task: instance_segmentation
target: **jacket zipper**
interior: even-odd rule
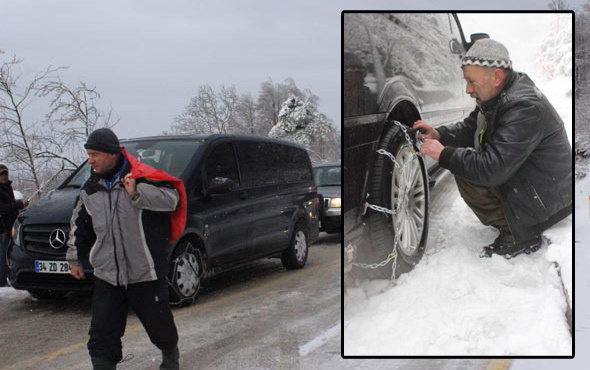
[[[113,214],[112,207],[112,201],[111,192],[112,188],[108,189],[109,197],[109,204],[110,212],[109,217],[111,221],[110,230],[111,228],[111,233],[113,244],[113,248],[116,267],[116,285],[119,286],[119,275],[120,271],[118,261],[116,249],[116,245],[114,233],[113,221],[112,212]]]
[[[547,208],[541,198],[537,192],[535,187],[529,182],[530,185],[534,193],[534,198],[538,200],[541,205],[544,209],[548,209]]]

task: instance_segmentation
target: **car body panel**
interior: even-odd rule
[[[435,126],[456,122],[465,118],[475,107],[473,100],[465,93],[465,86],[460,63],[461,55],[471,46],[465,40],[457,13],[386,13],[345,11],[342,16],[343,24],[343,153],[345,186],[344,193],[344,221],[345,245],[363,236],[361,230],[368,181],[376,156],[376,151],[383,135],[391,126],[391,120],[397,120],[408,126],[421,119]],[[425,165],[430,176],[439,169],[438,163],[430,158],[425,158]]]

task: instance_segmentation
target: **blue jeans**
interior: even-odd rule
[[[6,262],[7,256],[7,252],[11,239],[8,233],[0,235],[0,287],[6,286],[7,284],[8,271],[7,260]]]

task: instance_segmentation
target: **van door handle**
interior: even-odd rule
[[[249,197],[248,193],[244,191],[245,192],[240,192],[239,194],[239,198],[242,199],[247,199]]]

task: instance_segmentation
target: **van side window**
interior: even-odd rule
[[[270,143],[243,142],[239,143],[241,172],[243,177],[243,184],[246,186],[256,186],[277,184],[284,182],[282,168],[285,163],[285,155],[283,155],[283,146]]]
[[[212,179],[216,177],[220,177],[232,179],[237,186],[239,186],[240,182],[233,148],[231,143],[222,143],[217,146],[211,151],[206,160],[205,165],[207,184],[209,184]]]
[[[284,147],[286,150],[287,157],[285,161],[285,171],[284,173],[286,182],[291,183],[293,182],[310,181],[313,179],[311,168],[307,159],[307,154],[303,150],[291,147]]]

